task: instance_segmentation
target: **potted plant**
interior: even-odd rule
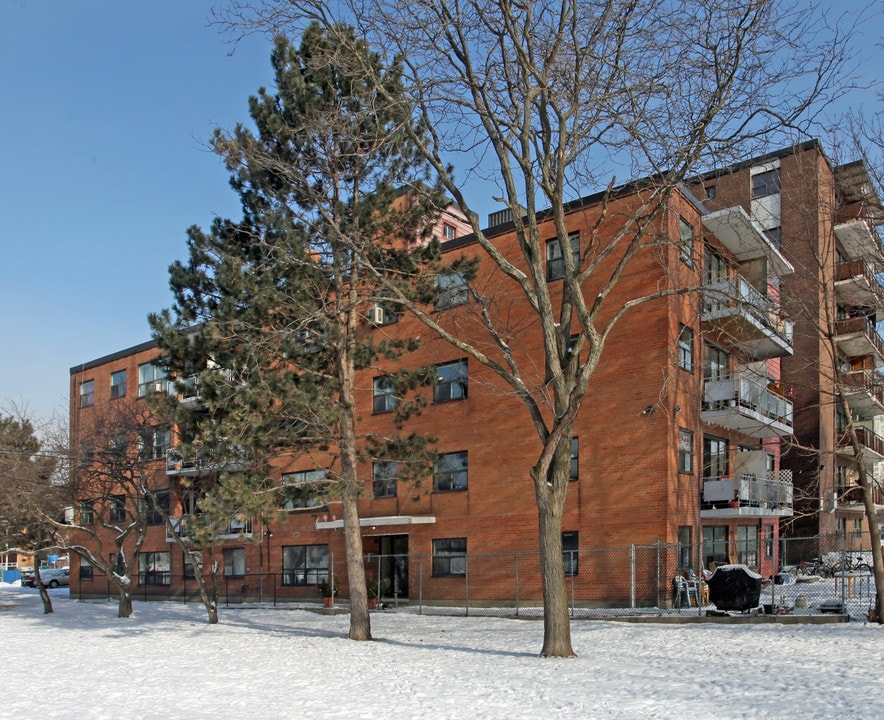
[[[331,582],[327,577],[326,579],[321,580],[318,586],[318,591],[323,600],[326,607],[333,607],[334,597],[337,593],[337,586]]]

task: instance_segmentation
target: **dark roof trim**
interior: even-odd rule
[[[150,349],[156,348],[157,344],[155,340],[151,340],[131,347],[76,366],[70,368],[71,375],[98,367],[117,360],[125,358]]]
[[[714,169],[687,179],[685,183],[689,184],[700,182],[726,175],[765,163],[775,159],[779,159],[813,149],[817,149],[828,161],[821,143],[817,138],[761,155],[726,167]]]

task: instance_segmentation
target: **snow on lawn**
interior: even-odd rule
[[[884,628],[860,623],[817,625],[637,624],[582,620],[571,623],[576,659],[544,659],[537,657],[542,641],[542,622],[496,618],[428,616],[405,611],[372,613],[373,643],[359,643],[347,640],[348,615],[323,615],[302,609],[255,607],[221,608],[221,624],[208,626],[202,605],[137,601],[132,619],[117,619],[115,602],[84,603],[71,600],[66,589],[52,591],[55,614],[45,616],[36,590],[0,584],[0,642],[5,692],[0,704],[0,718],[22,717],[136,720],[155,718],[397,718],[473,718],[687,719],[838,718],[842,720],[884,717]]]

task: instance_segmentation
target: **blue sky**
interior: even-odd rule
[[[247,97],[272,81],[269,40],[253,36],[234,48],[208,22],[212,0],[154,0],[148,3],[95,0],[1,0],[0,5],[0,136],[3,142],[0,181],[0,410],[13,402],[40,419],[67,409],[69,367],[149,340],[146,315],[170,305],[167,265],[185,255],[185,229],[194,223],[206,227],[216,215],[238,217],[239,207],[220,159],[209,151],[206,143],[216,125],[228,128],[247,119]],[[877,24],[866,27],[866,48],[884,35],[879,16]],[[870,66],[881,77],[879,59]]]

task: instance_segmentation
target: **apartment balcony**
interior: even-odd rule
[[[859,316],[836,321],[835,334],[835,341],[840,351],[847,357],[853,358],[870,356],[874,358],[875,366],[880,367],[884,366],[884,342],[876,330],[874,317]]]
[[[876,464],[884,459],[884,439],[872,430],[859,424],[855,430],[862,454],[864,463],[868,471],[873,471]],[[837,452],[842,455],[851,456],[856,456],[849,432],[845,431],[841,433],[837,440]]]
[[[700,514],[702,518],[753,517],[788,517],[793,515],[793,490],[791,470],[763,475],[751,474],[742,474],[705,479],[703,485],[703,494]]]
[[[243,535],[248,536],[253,534],[253,519],[242,518],[233,520],[226,524],[215,528],[215,539],[234,539]],[[186,539],[189,535],[189,527],[202,523],[203,515],[185,515],[170,519],[173,532],[179,537]],[[173,542],[174,538],[167,534],[166,542]]]
[[[848,488],[839,488],[837,494],[837,509],[843,510],[849,512],[859,512],[864,511],[863,491],[858,485],[854,485]],[[884,504],[884,493],[879,485],[873,481],[872,493],[873,503],[878,511]]]
[[[852,258],[862,258],[868,260],[880,262],[882,258],[882,246],[876,231],[866,219],[860,218],[853,218],[834,226],[834,232],[847,254]]]
[[[845,373],[840,377],[843,394],[853,412],[862,418],[870,418],[884,413],[884,387],[878,381],[875,373],[863,370]]]
[[[734,345],[753,358],[758,360],[789,355],[793,354],[793,321],[780,315],[777,305],[761,293],[744,278],[738,275],[726,281],[704,286],[704,307],[701,320],[709,326],[714,327],[726,336]]]
[[[769,274],[774,277],[792,274],[795,270],[764,232],[760,224],[749,215],[744,208],[737,206],[710,213],[702,217],[703,224],[741,263],[762,258],[767,260]]]
[[[757,379],[746,376],[705,381],[701,421],[712,424],[758,438],[790,435],[793,431],[793,403],[774,390],[768,388]]]
[[[215,453],[207,451],[202,451],[189,456],[184,455],[181,451],[175,448],[167,450],[166,459],[166,476],[191,477],[202,476],[220,472],[235,472],[244,469],[245,463],[240,459],[231,457],[221,458]]]
[[[876,278],[873,268],[869,263],[863,260],[851,260],[836,264],[835,286],[838,302],[843,305],[879,308],[884,307],[884,289]]]
[[[197,375],[192,375],[183,380],[184,387],[179,397],[179,402],[182,406],[192,410],[197,410],[202,408],[202,400],[199,389],[199,379]]]

